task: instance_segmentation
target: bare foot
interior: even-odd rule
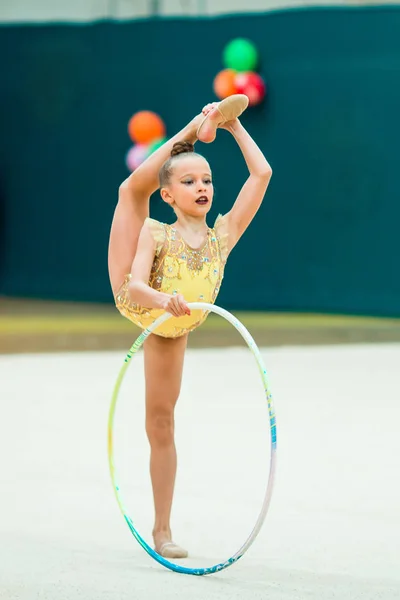
[[[215,139],[218,126],[222,124],[225,120],[222,114],[219,112],[218,107],[219,103],[215,102],[205,106],[202,111],[203,118],[201,122],[198,132],[198,139],[204,143],[211,143]]]
[[[197,136],[200,141],[207,143],[213,142],[216,136],[217,128],[223,126],[225,123],[235,121],[243,112],[247,107],[249,102],[248,97],[242,94],[234,94],[217,103],[212,103],[205,106],[202,111],[204,118],[197,131]]]
[[[215,104],[215,106],[219,103],[215,103],[210,104],[206,105],[202,110],[202,112],[195,116],[192,120],[189,125],[190,134],[188,138],[190,142],[195,142],[199,140],[197,133],[205,118],[205,117],[210,111]]]

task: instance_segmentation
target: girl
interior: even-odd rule
[[[109,274],[116,305],[120,313],[144,329],[166,310],[173,315],[144,343],[144,355],[146,390],[146,431],[151,449],[150,466],[155,512],[153,534],[155,549],[160,555],[169,558],[185,558],[188,552],[172,541],[170,519],[177,463],[174,435],[174,410],[180,391],[183,365],[188,333],[200,325],[207,316],[200,311],[189,311],[188,303],[196,301],[214,302],[218,293],[227,257],[254,217],[263,199],[272,174],[271,168],[259,148],[237,119],[249,103],[246,96],[234,95],[218,103],[209,104],[188,125],[153,154],[121,184],[111,230],[109,248]],[[215,139],[217,127],[231,132],[241,150],[249,171],[249,176],[230,211],[217,219],[213,229],[207,228],[206,217],[213,202],[213,186],[210,166],[202,156],[194,152],[193,144],[198,140],[208,143]],[[149,198],[158,187],[162,198],[175,212],[176,220],[172,227],[149,218]]]

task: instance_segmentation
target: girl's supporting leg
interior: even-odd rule
[[[146,389],[146,429],[151,449],[150,468],[153,490],[155,513],[155,520],[153,534],[156,551],[160,552],[163,544],[171,541],[170,519],[177,464],[177,458],[174,437],[174,409],[180,393],[185,350],[187,343],[187,335],[174,339],[168,339],[152,334],[146,341],[144,345]],[[178,558],[186,556],[186,552],[178,547],[169,546],[172,553],[167,555],[171,558]]]

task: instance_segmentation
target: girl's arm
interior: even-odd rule
[[[120,186],[120,195],[124,196],[133,194],[149,197],[159,188],[159,182],[158,177],[159,171],[164,163],[170,156],[172,148],[175,142],[186,140],[194,144],[197,140],[196,132],[202,117],[202,114],[198,115],[179,132],[170,139],[146,159]]]
[[[222,127],[230,132],[234,137],[241,150],[250,174],[242,188],[232,208],[227,214],[228,243],[229,251],[234,247],[249,225],[257,212],[262,202],[272,175],[272,169],[261,151],[255,142],[237,118],[236,120],[226,123]]]
[[[171,295],[155,290],[148,285],[156,249],[156,243],[148,226],[145,223],[140,233],[136,255],[132,265],[131,274],[131,279],[129,287],[129,296],[133,302],[147,308],[163,309],[176,317],[191,313],[182,295]]]

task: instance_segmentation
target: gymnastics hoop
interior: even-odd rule
[[[255,540],[261,528],[266,516],[272,495],[276,465],[276,448],[277,444],[275,412],[267,378],[267,373],[259,350],[251,335],[240,321],[226,310],[214,305],[206,303],[188,303],[189,308],[193,310],[201,310],[213,312],[226,319],[239,332],[251,351],[258,365],[262,380],[268,405],[271,440],[271,451],[269,477],[265,496],[259,516],[253,529],[246,541],[234,555],[225,561],[206,568],[189,568],[170,562],[151,548],[138,532],[126,510],[121,495],[121,491],[117,481],[113,450],[113,427],[115,412],[119,391],[127,368],[131,360],[141,347],[148,336],[160,325],[173,315],[165,313],[153,322],[148,328],[144,330],[134,343],[127,354],[123,365],[119,373],[114,389],[109,413],[108,428],[108,455],[110,474],[117,502],[125,520],[133,535],[142,547],[152,558],[165,567],[178,573],[199,576],[212,574],[220,571],[230,566],[239,560]]]

